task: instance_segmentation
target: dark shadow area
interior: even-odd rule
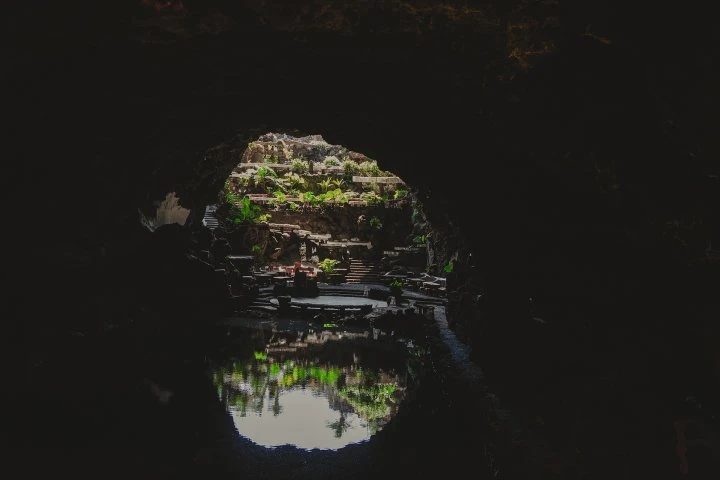
[[[187,453],[200,451],[208,438],[235,438],[215,390],[204,383],[200,367],[216,349],[207,329],[238,306],[229,303],[225,280],[202,258],[187,253],[209,238],[198,238],[194,231],[250,142],[271,131],[299,136],[320,133],[330,142],[378,159],[417,191],[425,218],[419,220],[433,226],[429,242],[447,281],[447,326],[467,349],[483,378],[469,383],[455,376],[451,356],[437,342],[437,396],[428,402],[468,408],[481,404],[485,429],[477,442],[428,443],[411,415],[388,444],[402,453],[388,459],[380,449],[361,453],[349,462],[379,459],[376,473],[420,472],[432,459],[433,473],[459,472],[474,455],[509,479],[717,479],[719,398],[720,174],[718,132],[717,30],[711,16],[697,5],[628,4],[612,1],[367,2],[34,2],[15,6],[3,20],[3,86],[7,161],[0,179],[6,213],[2,314],[9,427],[3,432],[3,448],[41,470],[96,476],[98,469],[126,478],[131,471],[155,472],[157,477],[193,476],[206,462]],[[239,457],[245,473],[290,479],[304,459],[274,466],[274,456],[249,448]],[[150,231],[140,220],[165,200],[166,206],[189,209],[188,223]],[[205,411],[198,423],[181,428],[175,421],[187,411]],[[112,421],[123,428],[98,436],[98,423]],[[165,383],[176,384],[177,394],[163,407]],[[59,442],[78,446],[73,454],[56,448]],[[331,456],[322,456],[319,465],[333,465]],[[170,191],[179,205],[168,205]]]

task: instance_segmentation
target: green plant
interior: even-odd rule
[[[403,189],[398,189],[393,192],[393,197],[395,200],[399,200],[404,198],[408,195],[408,191]]]
[[[251,248],[251,252],[254,254],[258,254],[262,252],[262,247],[258,244],[253,244]]]
[[[284,174],[284,179],[287,183],[291,189],[298,189],[305,185],[305,179],[296,173],[290,172]]]
[[[329,178],[325,178],[325,179],[317,183],[325,192],[327,192],[332,185],[332,180]]]
[[[275,202],[279,204],[285,203],[287,199],[286,194],[279,190],[274,192],[275,198]]]
[[[226,202],[232,205],[236,205],[242,201],[242,197],[238,194],[230,190],[226,192],[225,198]]]
[[[327,258],[324,259],[318,263],[318,267],[322,271],[327,274],[329,274],[333,272],[335,267],[339,262],[339,260]]]
[[[329,156],[325,158],[323,162],[325,166],[339,166],[340,164],[339,160],[334,156]]]
[[[424,235],[417,235],[413,237],[412,241],[413,245],[425,245],[427,242],[427,236],[423,234]]]
[[[277,173],[272,169],[268,167],[260,167],[254,175],[253,178],[254,185],[258,187],[268,187],[272,185],[277,186],[283,186],[277,180]]]
[[[360,172],[367,176],[379,176],[382,172],[378,166],[376,160],[368,160],[360,163],[359,168]]]
[[[306,192],[300,193],[299,198],[301,202],[305,204],[316,205],[319,201],[317,197],[314,192],[308,191]]]
[[[230,210],[229,214],[233,223],[239,224],[240,223],[254,223],[258,222],[261,215],[261,211],[260,207],[252,203],[248,197],[244,197],[237,202]]]
[[[343,162],[344,174],[347,175],[351,176],[360,172],[360,169],[358,163],[354,161],[350,160],[346,160]]]
[[[401,289],[403,285],[402,281],[398,279],[394,279],[389,283],[389,287],[393,289]]]
[[[289,202],[288,203],[288,208],[289,206],[290,210],[295,211],[299,209],[300,208],[298,204],[295,202],[291,202],[293,201]]]
[[[297,159],[293,159],[290,166],[290,171],[301,174],[309,172],[310,166],[308,161]]]
[[[360,194],[360,198],[361,198],[366,201],[367,204],[371,206],[382,204],[383,202],[382,198],[380,196],[373,192],[364,192]]]
[[[271,214],[265,213],[267,214],[260,214],[257,218],[256,222],[259,223],[264,223],[269,221],[271,217]]]
[[[370,218],[369,223],[370,227],[376,230],[380,230],[384,227],[381,221],[377,216],[374,216]]]
[[[453,261],[449,261],[443,268],[444,272],[446,273],[450,273],[453,271],[454,265]]]
[[[343,204],[348,202],[348,199],[344,192],[338,188],[329,191],[322,195],[324,195],[325,202],[333,202]]]
[[[331,180],[331,184],[337,189],[341,189],[344,185],[345,187],[345,182],[343,179],[339,178],[336,178]]]

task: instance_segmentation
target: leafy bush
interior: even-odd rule
[[[445,273],[450,273],[453,271],[454,265],[452,261],[448,262],[443,268],[443,269]]]
[[[401,280],[397,279],[393,279],[389,284],[390,288],[402,288],[403,284]]]
[[[275,202],[281,204],[281,203],[285,203],[287,199],[286,194],[279,190],[274,192],[275,198]]]
[[[360,172],[367,176],[380,176],[382,172],[378,166],[376,160],[368,160],[360,163],[358,167],[359,167]]]
[[[318,183],[318,184],[323,190],[327,192],[332,185],[333,183],[331,179],[329,178],[325,178],[325,179],[319,182]]]
[[[329,274],[333,272],[335,267],[339,262],[339,260],[326,258],[324,259],[318,263],[318,268],[325,273]]]
[[[360,173],[360,169],[358,163],[354,161],[350,160],[345,160],[343,163],[344,173],[345,175],[349,175],[351,176]]]
[[[310,168],[309,162],[303,160],[297,159],[293,159],[290,166],[290,171],[301,174],[309,172]]]
[[[427,242],[427,236],[425,235],[418,235],[413,237],[412,241],[413,245],[425,245]]]
[[[374,216],[370,218],[369,223],[370,227],[376,230],[380,230],[384,227],[381,221],[377,216]]]
[[[242,201],[242,197],[238,194],[230,190],[226,192],[225,199],[226,202],[232,205],[236,205]]]
[[[288,172],[284,174],[284,179],[287,183],[291,189],[297,189],[305,185],[305,179],[296,173]]]
[[[394,191],[393,196],[394,199],[397,200],[405,198],[408,194],[408,191],[403,189],[398,189]]]
[[[340,165],[340,161],[334,156],[326,156],[323,162],[325,166],[338,166]]]
[[[380,196],[373,192],[363,192],[359,197],[366,201],[368,205],[372,206],[377,205],[383,204],[383,200]]]
[[[230,210],[229,214],[232,222],[237,224],[242,223],[256,223],[262,221],[260,218],[262,214],[260,207],[252,203],[248,197],[244,197],[237,202]]]
[[[277,174],[272,168],[263,166],[259,167],[255,175],[259,177],[277,177]]]
[[[307,204],[314,205],[318,203],[317,197],[314,192],[310,191],[300,193],[299,198],[301,202]]]
[[[334,202],[343,204],[348,202],[348,198],[345,195],[343,191],[337,188],[326,192],[325,197],[325,202]]]

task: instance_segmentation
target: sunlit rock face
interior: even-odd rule
[[[184,225],[190,213],[189,209],[180,206],[179,199],[174,192],[169,192],[162,201],[157,202],[157,206],[155,216],[150,218],[142,216],[145,225],[152,230],[164,225],[176,223],[180,225]]]

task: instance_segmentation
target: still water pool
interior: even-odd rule
[[[419,348],[410,341],[389,336],[377,330],[355,331],[297,329],[280,332],[271,328],[252,330],[244,328],[232,331],[239,341],[229,350],[232,354],[213,367],[213,378],[218,397],[230,415],[239,434],[257,444],[266,447],[289,445],[308,450],[319,449],[336,450],[350,444],[366,441],[392,420],[402,406],[408,389],[413,387],[413,359],[419,358]]]

